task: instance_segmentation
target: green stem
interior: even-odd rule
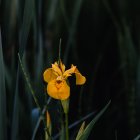
[[[29,89],[37,106],[37,107],[41,113],[41,108],[35,95],[35,94],[34,90],[33,90],[28,77],[23,66],[22,61],[18,52],[18,56],[20,64],[22,70],[26,81]]]
[[[66,136],[66,140],[69,140],[69,136],[68,123],[68,113],[65,113],[65,130]]]
[[[27,85],[32,95],[38,109],[41,114],[41,112],[41,108],[39,104],[38,100],[35,95],[35,93],[31,85],[28,77],[26,72],[25,71],[24,67],[22,63],[21,57],[20,56],[18,52],[18,56],[21,68],[23,72],[25,79],[27,83]],[[40,115],[42,116],[42,120],[44,124],[46,130],[46,125],[45,118],[43,114]],[[47,135],[50,136],[49,132],[47,131],[45,131],[49,134]]]
[[[59,46],[59,53],[58,60],[58,64],[60,67],[61,55],[61,39],[60,37]]]
[[[52,140],[50,133],[48,128],[45,128],[45,140]]]

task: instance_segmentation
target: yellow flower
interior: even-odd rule
[[[48,83],[47,87],[47,91],[50,97],[51,96],[53,98],[63,100],[67,100],[65,99],[69,98],[70,94],[70,88],[68,84],[67,83],[67,78],[73,74],[75,74],[76,78],[76,85],[83,85],[85,83],[86,79],[78,70],[76,67],[77,66],[72,65],[70,69],[66,70],[65,71],[65,66],[60,60],[60,66],[56,61],[53,65],[52,63],[52,67],[45,70],[44,74],[43,72],[44,81]]]

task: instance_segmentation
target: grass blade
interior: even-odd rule
[[[19,53],[22,59],[23,54],[27,41],[28,35],[29,33],[32,20],[33,20],[34,8],[35,4],[34,6],[34,1],[32,0],[26,0],[25,2],[24,13],[23,17],[23,21],[20,32],[19,43],[20,48],[19,49]]]
[[[66,48],[64,55],[64,64],[68,63],[67,62],[69,51],[71,46],[73,42],[76,29],[77,22],[80,12],[83,1],[84,0],[76,0],[74,7],[73,13],[73,17],[72,21],[71,26],[69,29],[69,36],[68,41],[66,47]]]
[[[42,120],[42,116],[40,114],[40,117],[39,117],[33,132],[32,139],[30,140],[34,140],[38,129],[40,124]],[[47,107],[48,106],[44,106],[44,107],[41,113],[43,116],[45,114]],[[51,99],[50,97],[47,102],[47,105],[50,103]]]
[[[70,125],[69,126],[69,130],[73,128],[82,122],[86,120],[95,114],[95,112],[92,112],[90,113],[84,117],[79,120],[76,121]],[[60,136],[61,132],[57,134],[56,134],[53,139],[55,140],[56,139]]]
[[[139,140],[140,138],[140,134],[135,138],[133,139],[135,140]]]
[[[85,129],[80,139],[81,140],[87,140],[92,129],[94,125],[102,115],[106,110],[110,104],[111,102],[110,100],[107,105],[99,112],[96,116],[88,125]]]
[[[1,28],[0,31],[0,68],[1,66],[0,71],[0,140],[6,140],[7,138],[6,123],[6,116],[7,118],[6,113],[6,93],[5,84],[5,80],[4,65],[3,57],[2,46],[1,32]]]
[[[26,45],[29,32],[32,19],[33,15],[33,11],[34,5],[33,0],[28,1],[28,0],[25,1],[24,13],[23,17],[23,21],[20,32],[19,37],[19,53],[21,57],[22,60],[24,50]],[[17,73],[16,84],[15,92],[14,103],[14,107],[13,114],[12,123],[11,136],[11,140],[15,140],[19,139],[18,137],[18,133],[19,117],[19,97],[18,93],[19,81],[19,62],[18,65]]]

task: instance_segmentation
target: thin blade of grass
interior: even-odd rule
[[[47,19],[47,26],[51,25],[53,22],[55,18],[56,10],[57,5],[58,7],[58,0],[51,0],[50,3],[49,8],[48,6]]]
[[[126,65],[122,71],[122,79],[124,83],[123,87],[125,88],[124,92],[125,106],[126,106],[125,108],[126,114],[128,119],[126,121],[128,125],[127,129],[128,129],[129,133],[130,132],[128,137],[132,138],[135,135],[136,131],[137,128],[135,127],[137,126],[136,119],[136,100],[137,98],[135,93],[136,89],[136,85],[135,87],[136,81],[136,72],[138,60],[138,54],[134,42],[131,31],[130,27],[127,24],[125,20],[126,19],[122,19],[123,29],[123,31],[118,31],[118,41],[119,45],[118,47],[120,58],[120,64],[122,65],[126,64]]]
[[[19,97],[18,93],[19,81],[19,65],[18,67],[16,80],[15,95],[14,100],[14,104],[13,115],[12,120],[11,135],[11,140],[18,140],[18,131],[19,117]]]
[[[79,120],[76,121],[70,125],[69,126],[69,130],[73,128],[82,122],[93,116],[95,113],[96,112],[92,112],[90,113],[84,117]],[[58,138],[60,136],[61,132],[57,134],[56,134],[53,139],[54,140]]]
[[[34,33],[36,28],[37,28],[37,31],[35,37],[36,35],[36,42],[35,46],[37,46],[37,49],[35,57],[35,68],[36,66],[35,73],[36,76],[35,77],[35,82],[37,83],[41,83],[42,79],[40,78],[42,78],[43,64],[43,37],[42,26],[42,22],[39,20],[42,19],[42,1],[38,1],[38,6],[37,10],[38,8],[37,12],[38,10],[37,18],[33,20],[37,20],[38,25],[35,25],[39,27],[34,28]],[[41,84],[39,88],[38,86],[38,89],[42,89],[40,88],[41,86]],[[42,91],[37,91],[40,92]]]
[[[63,0],[60,0],[60,8],[62,12],[63,18],[64,16],[64,21],[66,25],[67,28],[69,28],[69,20],[67,14],[68,16],[66,9],[65,2],[67,1]]]
[[[19,39],[19,44],[20,48],[19,49],[19,53],[22,59],[23,54],[27,41],[27,39],[29,34],[31,23],[33,19],[34,13],[34,7],[35,5],[33,0],[26,0],[25,2],[24,13],[23,17],[23,21],[19,35],[20,36]]]
[[[60,139],[61,140],[65,140],[65,128],[63,123],[61,126]]]
[[[72,16],[73,15],[72,21],[73,21],[71,24],[70,28],[69,29],[69,36],[68,41],[66,47],[66,49],[64,55],[64,61],[63,61],[65,65],[67,62],[68,56],[70,48],[73,42],[74,36],[76,29],[77,22],[80,12],[83,1],[84,0],[76,0],[73,12]]]
[[[79,140],[82,135],[84,131],[85,125],[85,121],[84,121],[81,126],[76,137],[76,140]]]
[[[25,5],[23,19],[23,23],[21,27],[21,29],[19,35],[19,53],[22,59],[23,55],[23,51],[24,52],[27,41],[28,36],[29,32],[32,19],[33,9],[34,1],[32,0],[29,1],[27,0],[25,1]],[[15,95],[14,99],[14,103],[13,116],[12,121],[11,136],[11,140],[17,140],[19,139],[18,132],[19,128],[18,130],[19,124],[19,96],[18,92],[19,94],[19,88],[18,90],[19,84],[19,73],[20,75],[19,68],[19,62],[18,64],[17,75],[16,80]]]
[[[41,108],[39,104],[38,100],[35,95],[35,93],[30,83],[30,81],[27,75],[27,73],[26,73],[24,68],[22,62],[20,55],[18,53],[19,62],[23,73],[28,87],[29,88],[32,95],[37,106],[40,112],[41,110]]]
[[[37,98],[34,91],[32,87],[29,79],[26,72],[25,71],[25,70],[23,66],[22,61],[19,54],[18,53],[19,61],[23,74],[24,74],[24,77],[26,81],[28,87],[32,95],[37,107],[39,111],[40,114],[41,112],[41,108]],[[46,125],[44,115],[41,114],[42,120],[44,124],[45,129],[46,127]],[[49,132],[46,130],[49,136],[50,136]],[[46,107],[47,109],[47,104]]]
[[[35,140],[35,137],[40,124],[42,120],[42,116],[39,117],[33,132],[32,139],[30,140]],[[48,106],[44,106],[44,107],[41,113],[43,116],[45,114],[47,107]],[[47,102],[47,105],[50,103],[51,99],[50,97]]]
[[[133,139],[135,140],[139,140],[140,138],[140,134],[135,138]]]
[[[85,129],[80,139],[81,140],[87,140],[93,127],[100,117],[101,117],[108,107],[110,105],[111,101],[109,101],[107,105],[98,113],[95,117],[88,125]]]
[[[1,32],[1,28],[0,31],[0,68],[1,66],[0,71],[0,140],[7,140],[7,136],[6,123],[6,117],[7,119],[6,112],[6,96],[5,81],[5,77],[4,62],[3,58],[2,45]]]

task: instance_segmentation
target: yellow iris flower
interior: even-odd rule
[[[70,69],[66,70],[65,71],[65,66],[60,60],[60,66],[56,61],[53,65],[52,63],[52,67],[45,70],[45,72],[43,74],[44,81],[48,83],[47,87],[47,91],[50,97],[51,96],[53,98],[57,99],[64,100],[68,99],[70,95],[70,88],[68,84],[67,83],[67,78],[73,74],[75,74],[76,78],[76,85],[82,85],[86,82],[86,78],[80,73],[76,67],[77,66],[72,65]]]

